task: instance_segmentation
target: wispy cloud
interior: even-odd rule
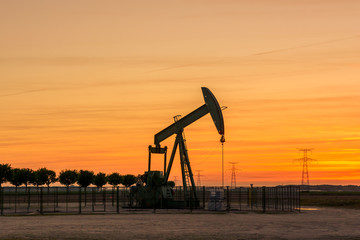
[[[219,64],[227,64],[239,61],[241,59],[245,59],[251,57],[274,54],[284,52],[300,49],[305,48],[309,48],[339,42],[345,41],[353,39],[360,38],[360,33],[359,35],[355,35],[347,37],[334,39],[323,41],[316,42],[307,44],[290,47],[265,51],[255,53],[234,58],[235,57],[229,58],[230,57],[209,61],[205,61],[207,60],[190,63],[173,66],[172,66],[146,71],[143,73],[150,73],[164,71],[172,70],[180,68],[184,68],[198,66],[209,66]]]

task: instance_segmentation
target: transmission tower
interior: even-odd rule
[[[200,172],[204,171],[202,170],[196,170],[197,173],[196,178],[196,186],[201,186],[201,177],[205,175],[201,175]]]
[[[177,177],[179,176],[174,176],[174,180],[173,180],[175,184],[176,187],[177,185]]]
[[[310,152],[314,149],[303,148],[305,149],[299,149],[300,152],[303,152],[303,157],[296,160],[303,162],[302,163],[302,167],[303,165],[302,172],[302,180],[301,184],[304,185],[309,185],[309,179],[308,166],[308,162],[315,160],[308,157],[308,152]]]
[[[230,162],[228,163],[232,164],[231,173],[232,171],[231,178],[231,188],[234,188],[232,187],[236,188],[236,172],[238,169],[234,166],[239,162]]]

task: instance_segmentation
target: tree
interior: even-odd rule
[[[78,175],[77,184],[78,182],[79,186],[86,188],[91,184],[93,183],[94,179],[94,172],[92,171],[84,170],[80,170],[79,174]]]
[[[48,187],[49,189],[49,185],[52,183],[55,183],[57,180],[55,171],[51,170],[47,170],[47,178],[45,183]]]
[[[35,176],[34,183],[35,183],[37,187],[43,185],[47,183],[49,177],[48,174],[49,170],[45,168],[41,168],[35,171]]]
[[[120,184],[121,184],[122,180],[122,176],[118,173],[115,172],[107,176],[107,180],[109,184],[113,186],[112,191],[112,205],[114,205],[114,201],[115,187]]]
[[[11,170],[12,172],[11,176],[9,180],[10,183],[15,186],[15,192],[17,192],[17,190],[18,186],[22,185],[24,182],[24,177],[20,168],[15,168]]]
[[[93,183],[94,179],[94,172],[92,171],[84,170],[80,170],[79,174],[78,175],[77,183],[78,183],[80,187],[84,187],[85,199],[85,207],[86,205],[86,199],[87,201],[86,195],[86,191],[88,186]]]
[[[47,190],[49,196],[49,187],[51,183],[55,183],[58,179],[57,180],[55,171],[46,169],[46,176],[47,176],[45,184],[47,185]]]
[[[24,184],[27,190],[28,185],[31,181],[33,177],[34,173],[33,175],[34,171],[32,169],[26,168],[22,168],[21,170],[24,180],[23,184]]]
[[[95,174],[94,180],[94,184],[99,188],[102,188],[107,182],[106,174],[104,173],[99,172],[96,176]]]
[[[121,184],[122,180],[122,176],[118,173],[115,172],[107,176],[107,182],[115,188],[117,185]]]
[[[62,170],[59,174],[59,182],[64,185],[66,186],[66,212],[68,209],[68,200],[69,190],[69,186],[73,184],[77,181],[78,177],[78,172],[75,170]]]
[[[9,164],[0,164],[0,188],[3,182],[4,183],[10,180],[12,172],[11,171],[11,165]]]
[[[62,170],[59,175],[59,182],[64,185],[68,188],[68,187],[76,182],[78,178],[78,172],[75,170]]]
[[[123,176],[123,180],[122,183],[125,187],[129,187],[137,182],[137,180],[136,176],[130,174],[126,174],[128,175]]]

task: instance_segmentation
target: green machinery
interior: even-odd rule
[[[215,97],[209,89],[205,87],[201,87],[205,103],[201,106],[187,115],[181,118],[179,115],[174,117],[175,122],[155,135],[154,140],[155,146],[149,146],[148,170],[144,175],[145,186],[138,186],[132,189],[132,195],[136,201],[136,206],[145,208],[150,207],[181,208],[191,206],[195,207],[199,205],[199,201],[197,196],[195,183],[192,170],[190,164],[184,133],[184,128],[209,113],[211,116],[218,132],[221,136],[221,143],[225,142],[224,133],[224,122],[222,113],[222,109]],[[177,149],[179,147],[180,162],[182,175],[183,191],[183,200],[179,201],[175,201],[173,195],[172,186],[170,186],[168,181],[171,170]],[[164,154],[164,171],[151,171],[151,154]],[[176,134],[175,142],[171,154],[168,164],[166,159],[167,151],[167,147],[161,147],[160,143],[174,134]]]

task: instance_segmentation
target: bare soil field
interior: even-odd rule
[[[5,216],[0,218],[0,239],[175,239],[225,239],[229,240],[236,239],[360,239],[360,230],[358,226],[360,217],[360,210],[332,208],[321,208],[317,210],[305,210],[300,213],[278,213],[274,214],[246,213],[219,213],[170,211],[166,210],[155,213],[147,212],[138,212],[118,214],[64,215]]]

